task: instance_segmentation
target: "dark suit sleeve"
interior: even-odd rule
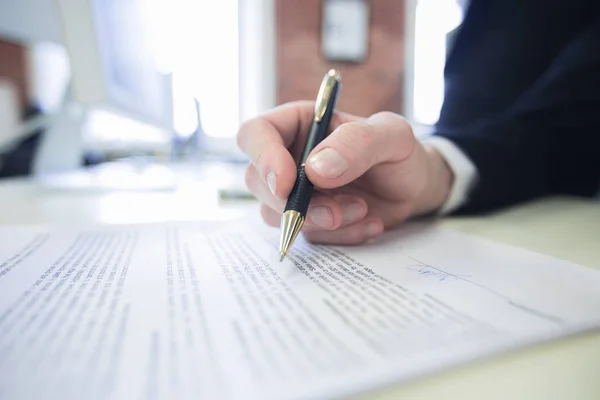
[[[597,14],[593,21],[580,29],[555,57],[542,74],[503,110],[492,110],[481,118],[473,118],[469,121],[446,123],[442,118],[436,129],[435,134],[449,139],[459,146],[477,167],[479,178],[469,197],[468,201],[458,212],[472,212],[485,211],[513,204],[549,194],[567,194],[591,197],[598,189],[600,181],[600,19]],[[478,65],[484,70],[487,65]],[[488,89],[493,92],[493,86]]]

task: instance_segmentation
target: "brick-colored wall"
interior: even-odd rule
[[[368,54],[367,58],[362,64],[329,63],[321,53],[322,0],[275,0],[276,16],[277,104],[302,99],[314,100],[323,75],[331,68],[338,68],[343,74],[343,84],[338,102],[338,109],[359,115],[367,116],[379,111],[391,111],[401,113],[403,108],[405,10],[403,0],[370,0],[370,28]]]
[[[0,77],[9,80],[14,84],[18,91],[20,105],[24,108],[27,103],[27,90],[28,86],[27,73],[27,55],[25,47],[19,45],[8,41],[2,40],[0,37]]]

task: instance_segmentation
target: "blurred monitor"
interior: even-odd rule
[[[170,128],[172,111],[165,95],[170,90],[169,77],[158,72],[148,38],[148,24],[143,23],[143,9],[145,0],[57,0],[64,33],[64,42],[70,56],[72,71],[72,86],[74,97],[81,103],[95,107],[101,107],[131,116],[165,128]]]
[[[36,174],[42,174],[75,169],[81,166],[84,152],[91,151],[129,156],[156,154],[168,155],[172,144],[173,130],[172,88],[170,75],[158,72],[149,39],[148,24],[144,19],[144,8],[150,0],[55,0],[63,42],[68,53],[71,73],[69,96],[66,100],[63,108],[54,118],[41,143],[35,165]]]

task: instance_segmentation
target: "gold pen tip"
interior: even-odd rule
[[[335,69],[330,69],[328,73],[328,75],[332,77],[338,81],[342,80],[341,79],[341,75],[340,71],[339,71]]]
[[[280,261],[281,263],[284,259],[286,255],[285,253],[281,252],[280,255]]]

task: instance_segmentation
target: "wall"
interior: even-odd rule
[[[62,42],[57,5],[57,0],[0,0],[0,76],[6,76],[17,86],[20,106],[22,109],[32,102],[44,107],[49,103],[56,103],[55,97],[61,97],[62,91],[57,89],[64,84],[64,65],[67,61],[63,50],[58,44]],[[54,74],[58,67],[61,74]]]
[[[330,63],[320,54],[322,0],[275,0],[276,28],[276,102],[279,104],[293,100],[306,99],[314,100],[320,82],[325,72],[332,67],[340,69],[343,75],[343,85],[338,104],[340,110],[364,116],[383,110],[401,113],[404,108],[404,73],[405,69],[404,52],[405,17],[404,0],[370,0],[370,28],[368,56],[364,63],[358,65]]]
[[[4,40],[0,36],[0,78],[8,80],[17,90],[18,101],[21,108],[24,109],[27,103],[28,83],[28,79],[27,74],[28,70],[27,59],[27,54],[26,50],[23,46]]]

